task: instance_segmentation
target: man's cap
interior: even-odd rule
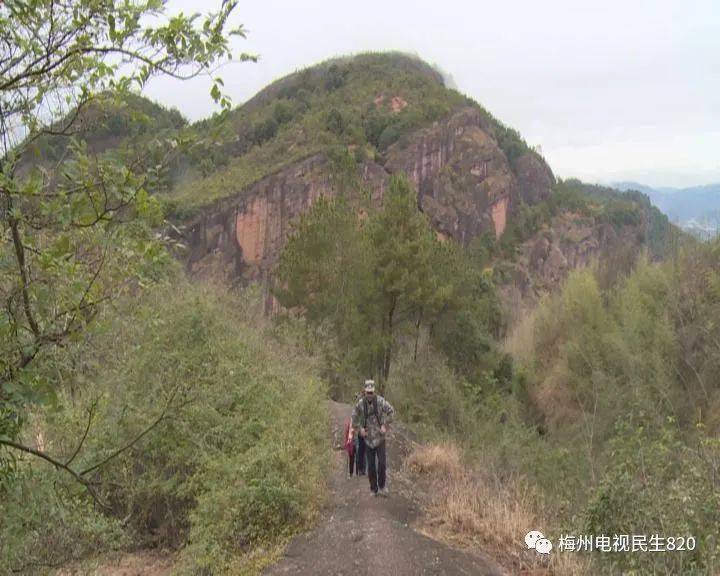
[[[374,392],[375,390],[375,384],[374,380],[370,379],[364,381],[364,391],[367,392]]]

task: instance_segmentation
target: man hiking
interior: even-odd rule
[[[386,452],[385,437],[387,430],[387,425],[391,423],[394,415],[394,409],[383,397],[375,394],[375,384],[373,380],[365,380],[364,395],[355,405],[352,414],[352,421],[353,429],[360,437],[364,438],[366,447],[366,461],[371,490],[375,496],[387,496],[386,481]]]

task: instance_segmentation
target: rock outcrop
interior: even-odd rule
[[[544,227],[520,246],[515,262],[503,264],[509,268],[506,281],[499,289],[510,315],[509,324],[513,323],[514,316],[521,317],[524,309],[533,307],[542,295],[550,292],[566,279],[571,270],[587,266],[600,257],[608,262],[613,254],[623,251],[630,250],[637,253],[643,243],[637,238],[642,229],[631,225],[617,228],[608,223],[597,225],[592,218],[569,212],[565,212],[555,217],[549,226]]]
[[[418,132],[389,148],[385,168],[392,172],[405,172],[417,188],[419,205],[439,231],[466,246],[477,235],[490,231],[500,238],[505,229],[509,213],[519,200],[534,204],[548,197],[551,193],[554,180],[551,170],[536,154],[529,152],[520,157],[514,170],[492,133],[493,129],[483,114],[477,108],[466,108],[452,115],[449,119]]]
[[[514,170],[492,133],[492,128],[477,108],[464,108],[445,120],[411,134],[389,148],[384,163],[364,162],[357,166],[364,185],[371,190],[375,201],[381,201],[390,173],[405,172],[418,190],[418,206],[427,214],[438,233],[465,245],[478,235],[488,232],[501,236],[518,200],[534,203],[550,195],[554,179],[548,166],[532,152],[519,159]],[[316,155],[284,169],[217,203],[188,226],[187,240],[190,250],[187,266],[191,272],[240,282],[259,281],[266,283],[278,259],[292,222],[321,196],[331,197],[339,192],[332,165],[324,155]]]
[[[538,203],[548,198],[552,192],[552,188],[555,183],[555,179],[553,174],[548,165],[536,154],[529,152],[522,155],[515,163],[515,172],[517,180],[518,194],[525,202],[531,205]]]
[[[266,284],[294,220],[319,198],[336,196],[338,188],[329,161],[322,155],[316,155],[262,179],[236,195],[220,201],[189,225],[186,237],[189,248],[187,267],[192,274],[208,275],[228,281],[246,283],[256,280]],[[374,201],[381,202],[388,176],[378,164],[364,163],[359,168],[364,184],[373,190]]]

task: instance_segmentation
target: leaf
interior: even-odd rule
[[[214,83],[211,89],[211,90],[210,94],[213,99],[216,102],[220,102],[219,101],[221,97],[221,92],[219,87],[217,83]]]

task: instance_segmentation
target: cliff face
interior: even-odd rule
[[[498,237],[503,234],[509,214],[520,199],[532,205],[551,195],[554,178],[550,169],[540,158],[529,152],[518,158],[514,171],[492,133],[492,129],[478,109],[468,108],[456,113],[448,120],[414,134],[405,142],[400,142],[390,148],[385,167],[392,172],[405,172],[417,187],[419,204],[438,230],[464,245],[480,234],[491,230]]]
[[[192,274],[208,275],[232,282],[267,281],[291,229],[292,222],[319,198],[335,196],[338,188],[329,162],[322,154],[307,159],[263,179],[232,197],[222,200],[204,213],[189,226],[186,236],[189,247],[188,268]],[[358,167],[365,185],[373,191],[375,201],[381,201],[388,176],[378,164],[367,163]]]
[[[645,225],[629,225],[617,227],[607,223],[598,225],[593,219],[576,213],[566,212],[553,218],[552,222],[519,246],[517,257],[508,267],[506,282],[500,286],[500,292],[509,315],[509,323],[522,316],[524,309],[533,307],[542,295],[551,291],[563,281],[572,270],[590,265],[594,259],[600,258],[612,266],[622,267],[628,258],[634,259],[642,248]]]
[[[371,190],[375,202],[380,202],[390,173],[405,172],[418,190],[418,205],[428,216],[438,232],[466,246],[475,237],[486,232],[501,236],[517,202],[535,203],[550,195],[554,179],[548,166],[531,152],[516,161],[514,171],[478,109],[461,109],[445,120],[410,135],[389,148],[384,163],[365,162],[357,166],[364,185]],[[233,281],[266,281],[278,259],[294,219],[322,196],[334,197],[338,189],[331,164],[323,155],[317,155],[286,168],[215,204],[190,225],[187,238],[190,249],[188,265],[191,272],[207,274]]]

